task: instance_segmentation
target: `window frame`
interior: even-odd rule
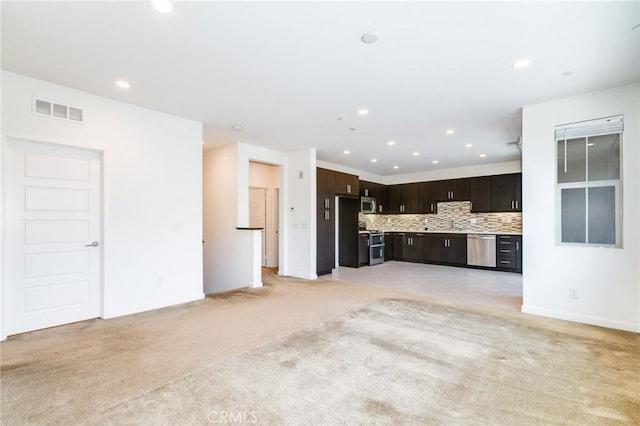
[[[623,249],[622,232],[622,212],[623,202],[622,198],[623,170],[623,142],[624,132],[622,128],[618,131],[602,132],[595,132],[591,134],[567,136],[558,139],[558,129],[566,126],[556,126],[556,131],[554,132],[555,172],[555,235],[556,245],[571,247],[612,248]],[[614,187],[615,202],[614,206],[615,236],[615,244],[589,243],[589,188],[595,187]],[[601,180],[589,181],[589,153],[588,146],[590,137],[619,134],[619,175],[618,179]],[[562,241],[562,189],[585,189],[585,242],[566,242]],[[559,141],[566,141],[579,138],[585,138],[585,181],[559,183],[558,166],[559,154]],[[584,121],[586,128],[589,123],[605,119]],[[566,162],[566,156],[563,157]],[[618,117],[623,120],[622,116]]]

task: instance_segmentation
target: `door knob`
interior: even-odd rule
[[[90,244],[85,245],[85,247],[97,247],[99,246],[99,242],[98,241],[94,241]]]

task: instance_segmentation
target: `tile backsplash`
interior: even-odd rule
[[[396,231],[424,231],[426,227],[430,231],[459,231],[482,232],[511,233],[522,233],[522,213],[470,213],[471,202],[467,201],[460,202],[444,202],[438,203],[438,214],[395,214],[391,215],[377,214],[359,214],[360,225],[369,230],[381,230],[389,232]]]

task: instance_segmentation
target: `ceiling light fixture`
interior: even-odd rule
[[[345,150],[342,152],[346,155],[348,155],[352,152],[349,150]]]
[[[377,163],[378,160],[376,158],[372,158],[374,159],[371,159],[372,164],[373,163]]]
[[[413,155],[414,156],[418,156],[421,154],[418,152],[413,152],[412,156]]]
[[[390,146],[392,146],[396,145],[396,142],[391,140],[386,143]]]
[[[173,10],[173,6],[171,2],[167,0],[149,0],[149,3],[152,8],[159,12],[164,13],[171,13]]]
[[[394,164],[393,169],[399,169],[399,166],[395,165]]]
[[[469,143],[467,144],[465,144],[465,148],[469,148],[473,147],[473,144]]]
[[[437,164],[440,162],[438,160],[434,160],[433,159],[432,164]]]
[[[529,59],[523,59],[517,61],[512,64],[512,67],[516,69],[523,68],[524,68],[530,65],[532,61]]]
[[[480,154],[479,156],[480,158],[484,158],[487,157],[487,154]]]
[[[570,76],[574,74],[574,72],[569,70],[568,70],[564,72],[560,75],[567,77],[565,76]]]
[[[337,117],[337,121],[338,119],[339,121],[344,119],[342,118],[344,117]]]
[[[374,32],[364,32],[361,37],[361,41],[366,44],[372,44],[377,42],[379,38],[377,34]]]
[[[241,131],[243,130],[243,126],[239,124],[234,124],[232,127],[234,131]]]
[[[122,80],[117,80],[116,82],[115,80],[115,85],[120,88],[125,89],[129,89],[131,84],[126,81]]]
[[[455,133],[455,130],[453,129],[447,129],[444,133],[447,135],[451,135]]]
[[[358,110],[358,114],[361,115],[367,115],[369,113],[368,109],[362,108]]]

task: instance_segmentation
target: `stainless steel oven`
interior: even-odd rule
[[[377,231],[371,231],[369,238],[369,249],[370,253],[369,258],[369,264],[372,265],[379,264],[384,262],[384,233]]]

